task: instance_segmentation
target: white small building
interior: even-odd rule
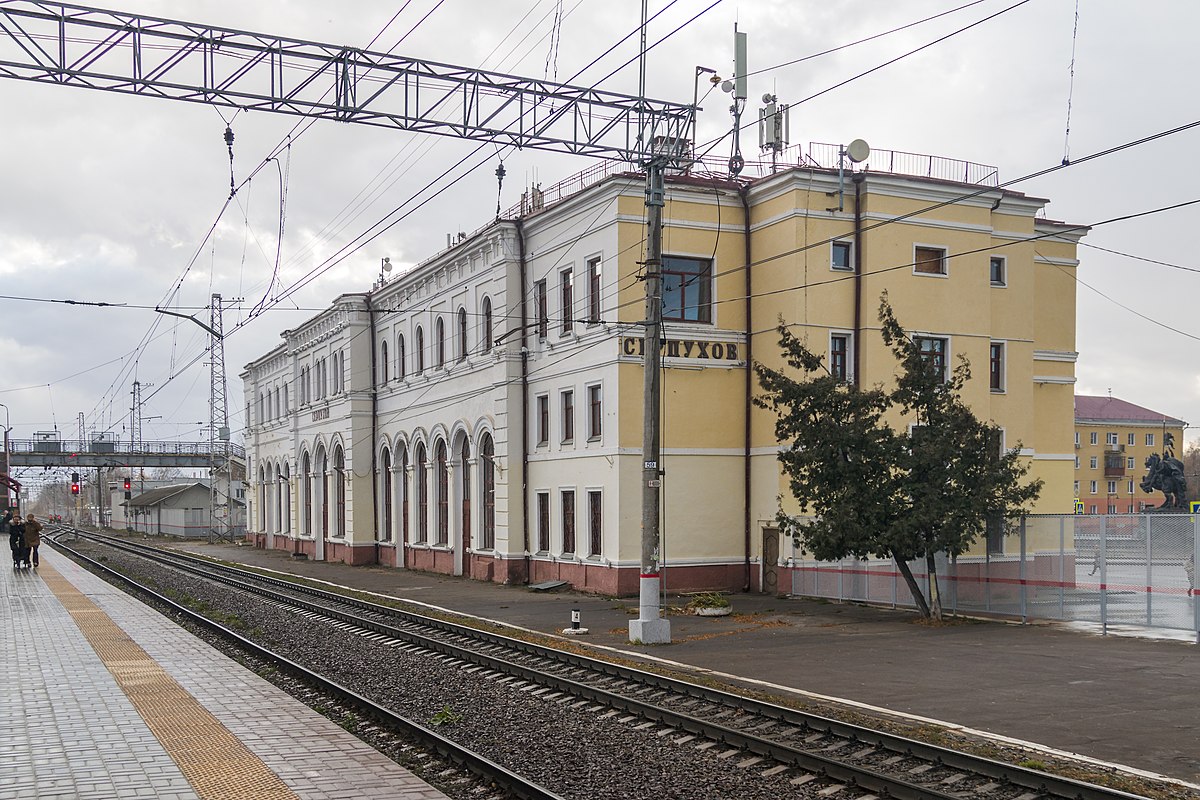
[[[210,532],[210,506],[211,496],[209,486],[200,481],[161,486],[138,494],[113,506],[124,513],[124,528],[148,534],[198,538],[208,536]],[[244,535],[244,502],[235,498],[230,500],[235,509],[233,516],[236,535]]]

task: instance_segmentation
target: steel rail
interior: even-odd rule
[[[237,647],[295,676],[343,702],[362,711],[381,724],[403,732],[443,758],[495,784],[502,789],[523,800],[567,800],[561,796],[524,778],[480,754],[462,746],[443,736],[269,649],[264,647],[170,599],[152,589],[59,541],[56,536],[48,536],[47,541],[97,571],[109,575],[169,608],[174,612],[230,641]]]
[[[935,764],[1071,800],[1137,800],[1141,796],[1021,767],[715,689],[493,633],[240,568],[206,558],[89,534],[107,544],[182,569],[178,562],[203,566],[191,571],[264,596],[270,595],[259,587],[244,585],[240,580],[207,574],[214,567],[232,576],[238,576],[383,616],[398,617],[407,622],[539,658],[680,694],[706,702],[745,710],[775,721],[907,755]],[[506,672],[523,671],[525,679],[554,684],[555,688],[617,708],[771,758],[899,798],[958,798],[961,794],[944,793],[864,769],[839,760],[817,755],[750,734],[580,683],[401,628],[316,606],[312,610],[370,630],[408,640],[434,651]]]

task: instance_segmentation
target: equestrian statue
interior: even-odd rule
[[[1187,487],[1183,462],[1174,457],[1172,444],[1169,440],[1162,456],[1156,453],[1149,456],[1145,461],[1147,472],[1140,485],[1144,492],[1161,491],[1164,495],[1164,502],[1153,510],[1186,513],[1189,508]]]

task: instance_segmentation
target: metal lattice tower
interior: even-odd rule
[[[232,479],[229,452],[228,404],[224,354],[222,318],[222,296],[215,292],[211,298],[210,343],[210,512],[209,520],[210,541],[214,539],[232,538],[230,498],[229,484]]]

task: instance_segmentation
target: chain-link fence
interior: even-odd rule
[[[1200,641],[1200,606],[1195,595],[1195,563],[1200,560],[1200,515],[1150,514],[1125,515],[1039,515],[1010,520],[989,530],[970,551],[954,559],[939,553],[934,562],[943,609],[951,613],[995,615],[1026,620],[1047,619],[1094,623],[1106,632],[1113,625],[1195,631]],[[911,607],[915,605],[907,584],[893,561],[872,559],[817,562],[793,544],[790,556],[782,566],[791,572],[791,592],[795,595]],[[925,597],[929,597],[930,579],[924,560],[908,564]]]

